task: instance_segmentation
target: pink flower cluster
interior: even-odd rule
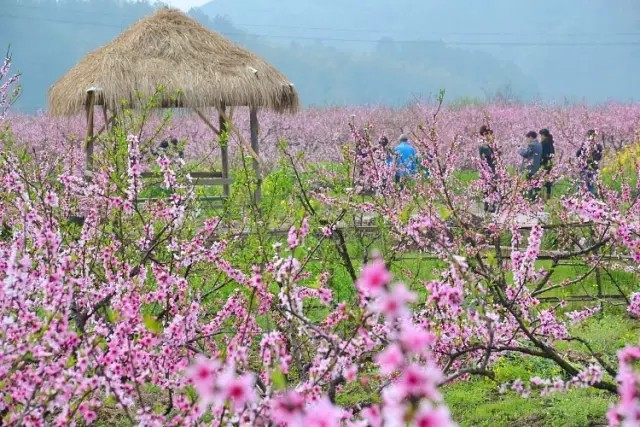
[[[392,380],[383,392],[383,403],[364,409],[358,416],[334,405],[327,397],[323,397],[316,386],[309,388],[303,385],[294,390],[278,390],[277,385],[266,370],[260,378],[263,384],[257,394],[254,387],[256,378],[250,374],[237,374],[233,363],[200,357],[186,371],[187,377],[198,393],[198,413],[208,410],[217,418],[224,417],[225,409],[232,414],[232,418],[244,423],[264,423],[270,420],[284,426],[367,426],[396,426],[409,422],[413,425],[435,425],[445,427],[454,425],[437,389],[443,375],[430,356],[429,346],[434,342],[433,334],[412,322],[407,304],[416,298],[401,284],[390,286],[391,276],[381,260],[376,260],[363,268],[359,283],[364,298],[372,298],[371,311],[365,313],[364,322],[370,322],[372,317],[382,313],[386,320],[384,328],[377,331],[388,336],[389,344],[375,357],[381,373]],[[287,350],[287,337],[278,331],[263,335],[261,346],[261,355],[265,366],[287,375],[292,359]],[[316,382],[329,372],[328,359],[318,359],[318,365],[311,368],[316,374]],[[358,371],[357,365],[347,364],[342,370],[342,377],[348,381],[354,381]],[[366,339],[363,343],[367,348],[374,344],[375,337],[365,329],[360,329],[359,334]],[[297,318],[303,318],[304,314],[300,311]],[[366,324],[371,327],[376,324]]]
[[[495,134],[497,147],[502,152],[505,165],[517,165],[521,162],[516,150],[523,145],[525,132],[548,127],[554,135],[557,159],[562,162],[574,157],[588,129],[598,127],[605,138],[605,149],[617,149],[634,141],[640,122],[637,104],[612,104],[595,107],[584,105],[556,106],[540,104],[518,105],[475,105],[458,108],[443,108],[440,112],[442,126],[438,132],[438,138],[447,143],[456,140],[456,156],[447,158],[466,168],[473,166],[473,159],[477,158],[477,132],[481,125],[489,123]],[[285,139],[291,154],[305,153],[306,165],[316,165],[320,162],[346,160],[342,150],[345,144],[355,141],[348,122],[353,120],[358,128],[374,123],[376,138],[387,134],[393,147],[400,133],[409,133],[427,117],[431,117],[438,107],[427,104],[416,104],[399,109],[371,106],[358,106],[334,108],[308,108],[293,116],[282,115],[265,111],[261,113],[261,155],[269,167],[275,167],[281,155],[278,142]],[[9,118],[17,141],[43,151],[65,152],[70,141],[78,141],[84,133],[85,120],[83,116],[61,119],[42,114],[33,116],[16,115]],[[211,148],[212,131],[196,116],[176,116],[170,126],[163,129],[158,138],[186,140],[186,160],[200,163],[219,165],[220,152]],[[232,118],[236,127],[246,135],[249,130],[248,110],[238,108]],[[154,133],[162,119],[155,116],[140,140],[146,140]],[[233,133],[230,143],[230,152],[235,157],[241,150],[241,144]],[[97,115],[96,126],[102,127],[102,118]]]
[[[11,66],[11,56],[7,55],[4,59],[0,70],[0,123],[2,123],[5,118],[7,111],[20,92],[20,87],[16,85],[19,82],[20,74],[9,75]]]
[[[640,375],[637,371],[636,363],[640,358],[640,347],[634,346],[629,346],[618,352],[618,357],[620,368],[617,379],[619,384],[618,389],[620,400],[617,405],[613,406],[607,414],[609,426],[614,427],[622,426],[629,427],[640,425]]]
[[[547,396],[556,393],[566,392],[571,389],[590,387],[602,380],[604,376],[604,372],[600,366],[591,364],[568,381],[565,381],[560,378],[549,379],[536,376],[530,378],[528,386],[521,379],[517,379],[511,383],[510,387],[506,383],[501,385],[499,390],[501,394],[505,393],[508,387],[515,392],[524,398],[528,398],[534,390],[539,391],[541,396]]]

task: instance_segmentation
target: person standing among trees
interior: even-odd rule
[[[481,125],[479,132],[480,137],[479,146],[479,153],[481,160],[491,172],[491,177],[490,190],[484,189],[483,193],[485,201],[484,202],[484,212],[495,212],[496,208],[495,204],[491,204],[486,200],[491,192],[495,191],[497,178],[496,171],[496,159],[493,146],[494,140],[493,132],[490,127],[486,125]]]
[[[393,160],[391,151],[389,147],[389,140],[386,135],[382,135],[378,141],[377,145],[374,149],[374,157],[376,161],[383,161],[388,167]],[[386,189],[386,179],[384,179],[382,183],[382,190]]]
[[[594,129],[590,129],[587,133],[587,141],[582,143],[576,155],[578,158],[581,169],[580,173],[580,177],[590,193],[594,196],[596,196],[595,183],[595,178],[599,169],[599,163],[602,158],[603,147],[600,143],[596,142],[597,133]]]
[[[545,172],[545,177],[546,199],[548,201],[551,197],[553,183],[549,176],[553,166],[553,158],[555,155],[554,141],[553,136],[548,129],[544,128],[539,131],[541,138],[542,153],[541,158],[541,167]]]
[[[401,142],[394,148],[394,154],[396,170],[395,175],[395,182],[400,183],[402,179],[415,174],[417,170],[417,160],[416,162],[417,153],[414,147],[410,144],[407,135],[402,135],[399,140]]]
[[[538,134],[534,131],[529,131],[526,135],[527,147],[519,150],[519,153],[523,160],[520,170],[526,177],[529,182],[540,169],[542,153],[542,146],[537,138]],[[528,191],[527,198],[532,201],[536,198],[539,188],[536,187]]]
[[[379,152],[382,152],[385,160],[386,160],[388,164],[392,155],[388,146],[389,146],[389,139],[385,136],[384,135],[379,139],[378,144],[378,148]]]

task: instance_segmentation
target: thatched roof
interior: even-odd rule
[[[109,109],[120,107],[122,99],[135,108],[139,94],[147,99],[156,93],[157,85],[162,85],[165,89],[162,107],[197,108],[227,106],[239,106],[264,107],[281,112],[298,110],[299,102],[297,91],[285,76],[258,56],[234,44],[215,32],[211,31],[176,9],[163,8],[151,16],[140,20],[108,44],[88,54],[49,89],[49,111],[55,115],[72,115],[84,110],[88,89],[97,88],[100,103],[105,102]]]

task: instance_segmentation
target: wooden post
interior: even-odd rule
[[[103,113],[104,123],[103,129],[107,132],[109,131],[109,122],[107,109],[104,99],[103,100],[102,109]]]
[[[222,176],[225,180],[229,178],[229,170],[228,147],[229,135],[226,133],[228,129],[227,124],[225,120],[224,115],[226,115],[226,106],[222,104],[221,109],[222,114],[219,114],[219,127],[220,133],[219,140],[221,149]],[[229,198],[230,192],[230,188],[229,184],[224,184],[223,187],[224,195]]]
[[[259,155],[258,127],[257,110],[252,106],[250,109],[250,124],[251,142],[251,146],[255,153]],[[262,177],[260,167],[260,165],[254,157],[253,161],[253,165],[256,176],[257,182],[257,186],[255,194],[255,202],[257,206],[261,201],[261,191]]]
[[[93,169],[94,135],[94,116],[95,96],[95,92],[93,89],[87,90],[86,110],[87,130],[85,142],[85,150],[86,158],[85,171],[91,172]]]

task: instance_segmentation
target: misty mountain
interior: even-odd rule
[[[472,52],[450,47],[439,41],[427,41],[412,43],[397,43],[390,39],[382,39],[369,51],[350,51],[316,41],[305,43],[301,40],[292,40],[285,44],[278,44],[267,38],[236,28],[234,24],[226,18],[217,16],[210,22],[200,9],[192,11],[192,16],[267,59],[286,74],[297,86],[305,105],[383,104],[399,106],[416,100],[432,98],[442,89],[447,90],[447,99],[455,100],[475,98],[485,100],[496,95],[526,100],[533,98],[537,90],[532,79],[524,75],[520,69],[512,63],[477,52]]]
[[[640,65],[640,2],[633,0],[539,0],[532,2],[505,0],[470,1],[466,0],[397,0],[393,2],[386,0],[279,0],[276,8],[270,0],[213,0],[200,9],[211,16],[223,16],[244,30],[263,35],[263,39],[284,45],[293,40],[306,45],[317,43],[353,52],[373,52],[379,40],[393,40],[400,44],[415,44],[416,40],[442,41],[445,46],[460,48],[454,55],[461,59],[463,51],[489,54],[488,62],[493,64],[494,58],[513,63],[532,79],[540,97],[545,100],[584,100],[595,102],[610,100],[628,101],[640,99],[640,79],[636,70]],[[476,70],[485,67],[481,61]]]

